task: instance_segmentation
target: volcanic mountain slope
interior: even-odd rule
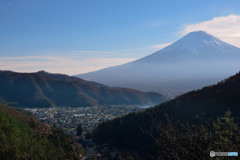
[[[240,138],[239,126],[240,122],[240,72],[238,74],[218,83],[217,85],[206,87],[200,90],[190,92],[180,96],[172,100],[148,109],[143,112],[135,113],[131,113],[123,117],[117,118],[105,123],[100,124],[94,131],[92,134],[92,138],[97,142],[110,144],[114,146],[130,152],[137,152],[141,156],[134,159],[209,159],[209,152],[212,150],[230,150],[239,149],[240,142],[234,138]],[[226,113],[225,117],[221,118],[228,109],[232,114],[236,121],[230,117],[230,112]]]
[[[131,89],[123,88],[113,88],[97,83],[93,82],[89,82],[76,77],[71,77],[66,75],[58,74],[52,74],[42,71],[35,73],[19,73],[8,71],[0,71],[0,97],[4,103],[4,100],[9,102],[16,105],[20,107],[40,107],[63,106],[82,107],[87,106],[100,105],[109,104],[107,105],[115,104],[138,104],[157,103],[165,101],[167,99],[159,93],[149,92],[143,92]]]
[[[116,86],[127,87],[147,91],[158,91],[161,93],[168,94],[173,97],[181,93],[195,89],[198,89],[207,85],[211,85],[236,73],[240,70],[240,49],[224,42],[217,38],[203,31],[198,31],[190,33],[171,45],[157,52],[145,57],[129,63],[118,66],[108,68],[93,72],[77,75],[77,76],[87,80],[99,82],[111,86]]]

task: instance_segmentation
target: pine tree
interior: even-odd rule
[[[231,114],[230,110],[228,110],[223,117],[218,118],[216,123],[213,123],[214,130],[213,137],[213,143],[212,149],[215,151],[227,152],[230,151],[237,151],[237,148],[239,151],[239,141],[240,135],[239,128],[238,124],[234,122],[234,118],[231,115]]]
[[[77,136],[82,136],[83,130],[82,125],[80,123],[77,128]]]

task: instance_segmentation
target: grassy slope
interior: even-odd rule
[[[13,108],[9,107],[6,105],[0,104],[0,159],[16,160],[19,159],[47,159],[52,160],[63,159],[67,159],[71,160],[75,159],[79,159],[79,155],[81,150],[80,146],[76,145],[71,139],[63,134],[63,132],[57,131],[48,126],[44,124],[39,122],[23,112]]]

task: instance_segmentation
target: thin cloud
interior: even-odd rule
[[[24,61],[37,60],[53,60],[57,61],[59,60],[63,60],[66,58],[61,57],[45,56],[25,56],[21,57],[0,57],[0,61],[12,61],[17,60],[22,61],[20,60]]]
[[[108,53],[106,54],[111,53],[112,54],[113,53],[117,53],[119,52],[107,51],[70,51],[70,53],[105,53],[103,54]]]
[[[28,56],[24,57],[0,57],[0,68],[3,70],[11,70],[21,72],[35,72],[39,70],[44,70],[55,73],[64,73],[72,75],[88,72],[94,71],[97,70],[116,65],[119,65],[135,60],[134,58],[101,58],[81,59],[79,60],[71,58],[63,57],[57,57],[31,56]]]
[[[162,43],[164,44],[153,45],[152,48],[158,49],[162,49],[172,44],[173,43]]]
[[[149,23],[150,26],[153,27],[157,27],[162,25],[163,23],[160,21],[157,21]]]
[[[236,15],[232,14],[232,15],[221,17],[216,17],[210,20],[194,24],[186,25],[185,24],[184,29],[179,32],[181,35],[185,35],[190,32],[195,31],[202,30],[207,32],[217,37],[226,42],[236,46],[239,47],[240,47],[240,15]]]
[[[162,20],[158,19],[154,20],[146,22],[146,25],[151,27],[155,27],[162,26],[164,24]]]

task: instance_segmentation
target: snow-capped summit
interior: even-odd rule
[[[206,32],[204,31],[196,31],[188,34],[181,39],[176,42],[172,47],[180,47],[184,49],[194,49],[192,50],[203,48],[207,46],[211,47],[222,48],[227,45],[226,43],[215,37],[214,37]]]
[[[238,48],[226,43],[219,39],[211,35],[204,31],[196,31],[188,34],[176,42],[169,46],[164,49],[163,50],[163,51],[167,51],[182,50],[187,50],[190,52],[196,53],[200,53],[204,51],[209,51],[209,49],[213,50],[214,49],[218,50],[225,49],[223,50],[228,49],[232,51],[236,51]]]
[[[95,81],[112,86],[126,87],[148,91],[157,91],[175,96],[181,93],[191,90],[200,88],[207,85],[213,84],[240,71],[240,49],[221,40],[203,31],[196,31],[188,34],[174,43],[152,54],[132,62],[122,65],[108,68],[93,72],[77,75],[81,78],[93,81]]]
[[[221,40],[220,39],[213,36],[204,31],[196,31],[188,34],[179,40],[168,46],[148,56],[142,58],[136,61],[137,62],[153,63],[154,62],[163,62],[164,60],[164,63],[169,61],[182,60],[205,58],[209,59],[214,58],[216,58],[224,56],[231,56],[229,57],[230,59],[232,54],[232,56],[239,55],[240,51],[240,49]]]

